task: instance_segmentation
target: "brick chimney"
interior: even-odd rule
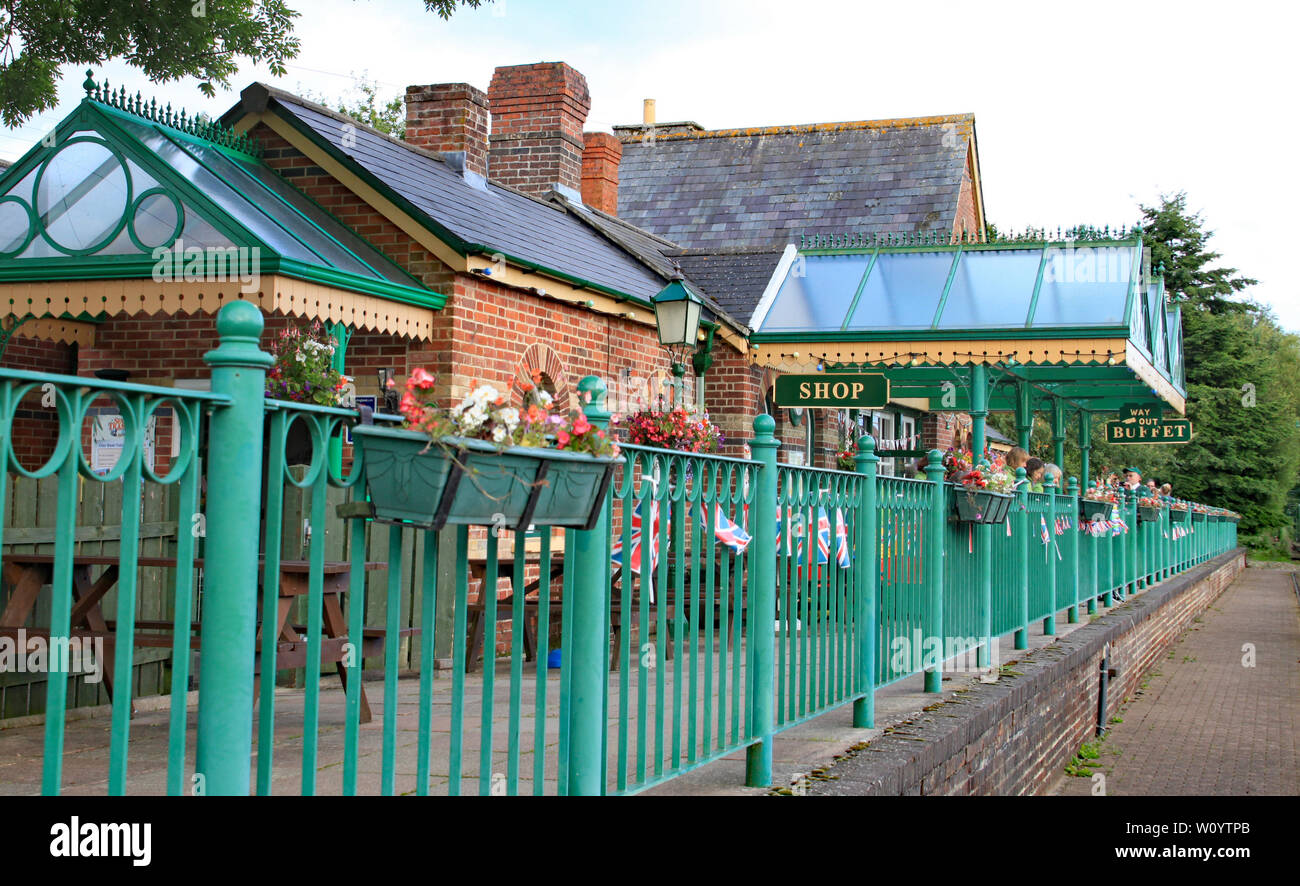
[[[492,180],[527,193],[543,194],[557,184],[577,194],[582,188],[584,143],[583,128],[590,106],[588,86],[583,75],[562,62],[497,67],[488,92],[492,111],[492,129],[490,138],[489,165]]]
[[[618,193],[618,174],[622,151],[622,143],[609,133],[585,133],[585,147],[582,158],[582,186],[581,191],[583,202],[610,215],[617,215]]]
[[[406,142],[431,152],[449,154],[448,160],[466,170],[484,177],[488,174],[489,105],[487,95],[469,84],[454,83],[407,87],[405,98],[406,106]]]

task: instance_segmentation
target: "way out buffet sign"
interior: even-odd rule
[[[784,375],[777,378],[775,384],[775,405],[782,408],[820,407],[870,409],[882,408],[889,403],[889,382],[883,374],[831,374],[819,373],[810,375]]]
[[[1181,419],[1163,419],[1160,405],[1129,404],[1120,411],[1120,420],[1106,423],[1106,439],[1108,443],[1123,444],[1173,444],[1188,443],[1192,438],[1192,426],[1190,421]]]

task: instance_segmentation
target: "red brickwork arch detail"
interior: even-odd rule
[[[512,402],[517,404],[522,403],[525,383],[532,385],[534,373],[540,372],[549,383],[548,388],[554,399],[552,411],[564,414],[570,409],[571,391],[568,372],[560,358],[552,348],[544,344],[534,343],[528,347],[516,371],[511,394]]]

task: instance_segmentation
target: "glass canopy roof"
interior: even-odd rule
[[[1028,245],[990,244],[868,249],[836,252],[811,251],[800,255],[789,267],[772,299],[759,304],[750,325],[758,333],[825,333],[940,330],[998,330],[1126,326],[1131,297],[1138,282],[1140,246],[1130,243],[1088,244],[1039,244]]]
[[[750,322],[755,359],[782,371],[840,371],[853,368],[886,373],[895,396],[934,398],[945,381],[969,384],[969,367],[981,363],[996,368],[996,378],[1030,383],[1043,392],[1089,409],[1117,408],[1125,402],[1157,395],[1181,409],[1185,397],[1179,308],[1167,304],[1163,280],[1144,270],[1142,240],[1136,232],[1116,237],[1089,229],[1076,240],[1053,242],[936,243],[925,234],[904,242],[870,243],[851,235],[830,240],[833,248],[788,248]],[[960,395],[950,408],[970,408]],[[991,399],[991,409],[1007,405]]]
[[[94,88],[95,98],[87,98],[57,129],[51,142],[39,144],[0,177],[0,281],[153,276],[164,249],[187,262],[198,253],[255,250],[258,273],[279,273],[358,292],[441,308],[442,299],[281,177],[258,156],[252,141],[215,126],[173,115]]]

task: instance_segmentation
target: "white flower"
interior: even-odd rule
[[[507,436],[507,431],[505,427],[499,425],[492,431],[492,438],[493,442],[498,443],[504,442]]]
[[[537,399],[539,404],[544,408],[549,409],[553,403],[553,397],[546,391],[539,389],[537,391]]]

